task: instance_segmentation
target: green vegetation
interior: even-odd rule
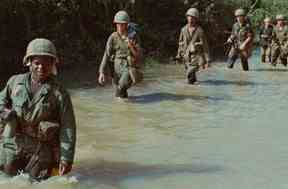
[[[78,65],[92,64],[96,66],[100,62],[104,49],[107,38],[114,29],[112,22],[114,14],[120,9],[126,9],[131,16],[132,20],[140,25],[141,29],[140,35],[144,52],[149,57],[168,57],[175,56],[177,47],[177,40],[180,28],[185,24],[185,12],[190,7],[195,7],[199,9],[201,13],[201,24],[207,32],[209,41],[214,53],[218,49],[222,49],[223,42],[225,41],[233,21],[233,13],[236,7],[242,7],[249,11],[249,14],[253,24],[258,25],[265,16],[269,15],[273,16],[279,13],[287,14],[288,0],[226,0],[222,1],[216,0],[132,0],[129,1],[125,0],[1,0],[0,5],[0,21],[1,25],[0,34],[0,48],[2,56],[0,58],[0,75],[4,72],[8,73],[21,71],[23,69],[21,64],[27,43],[34,38],[39,37],[45,37],[55,42],[64,66],[73,67],[77,64]]]

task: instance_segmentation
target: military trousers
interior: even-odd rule
[[[200,54],[191,54],[189,57],[184,59],[185,61],[185,73],[188,85],[189,84],[195,84],[193,83],[197,82],[197,73],[201,64],[202,66],[204,63],[204,56],[203,56]]]
[[[240,50],[236,48],[232,47],[229,53],[228,58],[228,68],[232,69],[237,59],[240,58],[241,62],[242,68],[244,71],[248,71],[249,69],[248,59],[251,54],[252,53],[248,50]]]
[[[115,59],[114,64],[113,82],[115,89],[115,96],[117,97],[126,98],[128,97],[128,93],[127,90],[131,87],[132,83],[128,68],[128,64],[127,60],[123,58],[124,59]]]
[[[271,62],[271,51],[272,51],[270,46],[261,46],[260,51],[261,49],[261,61],[262,63]]]
[[[272,48],[272,55],[270,56],[272,56],[271,60],[272,58],[271,62],[273,66],[276,66],[278,62],[279,59],[282,65],[287,66],[288,48],[283,46],[283,47],[275,45],[273,45]]]

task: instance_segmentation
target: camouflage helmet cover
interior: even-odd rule
[[[113,22],[116,23],[128,23],[130,22],[130,18],[127,12],[123,10],[119,11],[115,14]]]
[[[285,16],[281,14],[280,14],[276,16],[276,20],[285,20]]]
[[[194,17],[199,18],[199,11],[195,8],[189,8],[186,13],[186,16],[190,16]]]
[[[49,56],[55,59],[56,63],[58,61],[56,48],[55,46],[50,40],[42,38],[38,38],[33,40],[28,44],[26,51],[26,54],[23,59],[23,64],[27,66],[29,65],[28,61],[30,57],[35,56]]]
[[[272,21],[273,20],[269,17],[266,17],[264,20],[265,23],[271,23]]]
[[[246,14],[245,10],[243,9],[239,9],[235,10],[235,13],[234,14],[236,17],[241,16],[245,16]]]

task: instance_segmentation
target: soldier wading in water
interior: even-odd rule
[[[272,39],[272,65],[275,66],[277,65],[278,61],[279,59],[281,63],[281,64],[285,66],[287,66],[288,48],[288,27],[286,23],[285,22],[285,16],[283,15],[277,15],[276,18],[277,23],[276,24],[274,28],[274,31]]]
[[[25,66],[29,66],[30,71],[24,74],[12,76],[7,83],[5,88],[0,92],[0,169],[7,174],[13,176],[21,172],[28,173],[32,179],[40,180],[45,179],[53,175],[63,175],[69,173],[71,170],[74,158],[76,137],[76,127],[74,114],[70,96],[68,93],[57,80],[53,72],[57,59],[56,49],[53,43],[46,39],[39,38],[34,40],[29,43],[23,62]]]
[[[252,48],[253,44],[253,33],[252,28],[247,18],[246,19],[246,14],[244,9],[237,9],[235,12],[235,16],[237,21],[233,26],[231,35],[230,36],[227,41],[227,43],[231,44],[231,48],[228,55],[228,68],[233,68],[234,64],[238,57],[240,57],[243,70],[248,71],[249,70],[248,59],[251,55]]]
[[[186,13],[187,20],[187,24],[181,30],[179,41],[178,54],[177,52],[176,60],[181,60],[184,62],[186,71],[186,76],[188,84],[195,84],[197,81],[196,73],[199,69],[200,65],[204,69],[208,68],[210,63],[208,44],[203,29],[199,25],[199,11],[195,8],[190,8]]]
[[[113,82],[115,86],[115,96],[122,99],[124,98],[128,98],[128,94],[127,90],[134,84],[139,83],[142,79],[143,75],[140,69],[141,68],[140,61],[141,55],[139,41],[136,35],[131,38],[128,32],[128,24],[130,21],[129,15],[125,11],[121,10],[122,11],[117,12],[114,18],[114,24],[116,24],[116,32],[113,32],[108,39],[105,50],[103,58],[99,70],[99,74],[98,81],[100,84],[104,84],[106,80],[106,75],[105,70],[107,66],[110,70],[111,74],[113,78]]]

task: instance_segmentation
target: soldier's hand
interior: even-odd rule
[[[59,165],[59,176],[62,176],[70,172],[72,168],[72,163],[67,162],[65,161],[61,161]]]
[[[128,41],[128,47],[131,49],[136,47],[136,40],[130,39]]]
[[[239,50],[243,51],[244,50],[246,49],[246,44],[244,43],[239,46]]]
[[[229,37],[226,42],[227,43],[229,44],[233,42],[231,37]]]
[[[104,73],[100,73],[98,79],[99,84],[103,85],[105,82],[105,77]]]

